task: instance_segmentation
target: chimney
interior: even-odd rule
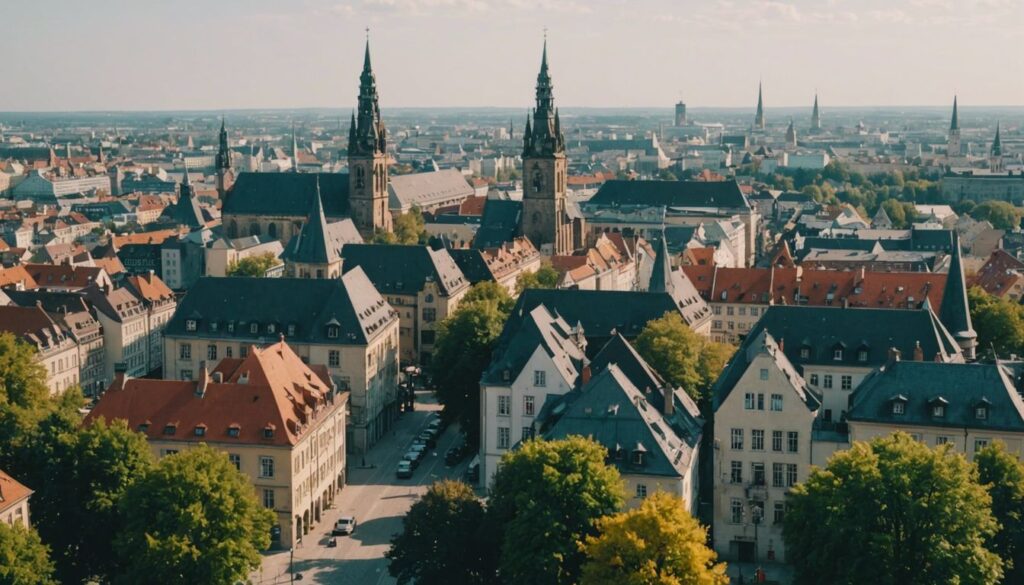
[[[129,377],[127,374],[127,364],[123,362],[118,362],[114,364],[114,378],[112,386],[113,390],[122,390],[125,388],[126,382]]]
[[[663,401],[664,403],[663,412],[666,418],[671,418],[674,414],[674,390],[670,386],[663,389]]]
[[[915,346],[913,352],[913,361],[924,361],[924,357],[923,350],[921,347],[919,340],[915,342]]]
[[[223,373],[219,371],[214,371],[211,375],[212,382],[218,384],[223,383]]]
[[[200,364],[199,376],[195,391],[196,396],[201,398],[204,397],[210,380],[209,374],[206,361],[202,361]]]
[[[888,359],[887,363],[892,364],[900,361],[901,354],[900,350],[899,350],[894,347],[890,347],[888,353]]]
[[[781,352],[785,351],[784,350],[784,338],[780,337],[777,342],[778,350]]]
[[[592,376],[591,368],[588,362],[583,366],[580,377],[581,379],[581,387],[589,383]]]

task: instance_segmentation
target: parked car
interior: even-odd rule
[[[445,463],[447,466],[451,466],[455,465],[464,459],[469,454],[470,450],[469,446],[465,443],[464,439],[460,441],[450,448],[445,455]]]
[[[422,452],[409,450],[403,457],[403,460],[410,462],[413,469],[417,468],[422,457]]]
[[[338,519],[332,530],[332,536],[343,535],[349,535],[353,533],[356,528],[357,522],[355,516],[345,516]]]
[[[421,453],[425,453],[428,449],[427,445],[421,441],[414,441],[412,445],[410,446],[409,451],[415,451]]]
[[[433,418],[428,421],[427,428],[429,430],[433,430],[438,433],[440,433],[441,427],[441,422],[440,418]]]
[[[476,455],[470,463],[466,471],[466,476],[467,482],[474,484],[478,482],[480,478],[480,464],[479,455]]]
[[[436,436],[432,433],[428,431],[423,431],[417,438],[423,442],[428,448],[433,448],[436,444]]]
[[[412,478],[413,473],[413,466],[412,462],[404,459],[398,462],[396,472],[396,476],[400,479]]]

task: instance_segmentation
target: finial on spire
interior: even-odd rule
[[[369,43],[369,27],[365,29],[366,33],[366,37],[364,57],[364,72],[367,72],[371,70],[370,48]]]

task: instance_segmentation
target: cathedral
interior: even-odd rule
[[[585,221],[576,204],[567,199],[568,161],[565,154],[565,143],[558,112],[554,105],[553,87],[548,68],[546,45],[545,40],[540,71],[537,78],[536,102],[532,117],[528,116],[524,133],[523,160],[523,198],[520,219],[519,234],[527,237],[545,255],[567,255],[584,246]]]
[[[353,113],[348,142],[348,173],[240,173],[231,185],[230,162],[226,132],[222,125],[217,163],[218,189],[221,193],[223,226],[227,237],[268,236],[286,242],[298,234],[314,206],[313,198],[319,195],[325,217],[333,222],[350,218],[363,238],[369,238],[376,231],[392,231],[392,218],[388,204],[387,135],[380,114],[375,76],[372,69],[368,41],[360,81],[357,112]]]

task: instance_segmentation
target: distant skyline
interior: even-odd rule
[[[766,108],[811,106],[816,89],[823,107],[948,106],[957,92],[961,106],[1024,106],[1024,56],[1018,47],[1024,10],[1023,0],[409,0],[244,0],[141,2],[63,0],[5,5],[0,50],[8,57],[0,90],[0,111],[211,110],[293,108],[348,108],[354,106],[366,26],[369,30],[382,107],[530,107],[545,27],[557,103],[563,107],[667,107],[681,98],[692,108],[755,108],[758,81],[763,82]]]

